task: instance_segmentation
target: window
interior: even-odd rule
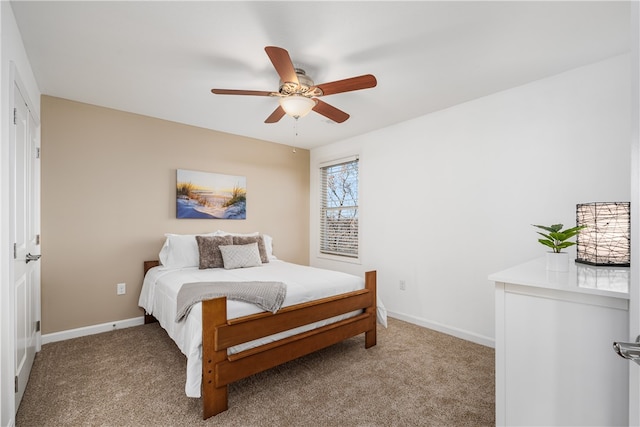
[[[324,254],[357,259],[359,255],[358,192],[359,178],[357,157],[336,162],[320,167],[321,178],[320,252]]]

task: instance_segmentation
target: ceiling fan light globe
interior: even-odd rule
[[[316,104],[314,100],[310,98],[300,95],[292,95],[280,98],[279,102],[280,105],[287,115],[291,116],[297,119],[298,118],[306,116],[313,108]]]

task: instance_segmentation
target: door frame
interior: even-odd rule
[[[1,167],[0,184],[0,221],[0,235],[2,244],[0,248],[0,312],[0,378],[0,425],[14,425],[16,409],[15,404],[14,379],[15,373],[15,312],[14,308],[15,296],[13,287],[14,275],[12,244],[11,239],[12,233],[10,229],[12,215],[10,211],[11,199],[10,187],[12,180],[10,176],[12,170],[11,163],[10,139],[13,135],[13,107],[15,103],[14,86],[19,89],[36,123],[36,145],[40,148],[40,120],[38,112],[30,98],[27,90],[21,79],[15,62],[9,61],[9,79],[1,79],[8,85],[3,84],[1,90],[7,102],[0,107],[2,126],[0,156]],[[37,318],[41,319],[40,306],[40,283],[37,287]],[[33,178],[37,180],[37,187],[36,194],[40,195],[40,172],[38,167]],[[36,338],[36,352],[41,349],[41,332],[38,332]],[[40,230],[40,201],[37,205],[37,229]]]
[[[631,177],[630,194],[631,208],[631,250],[629,302],[629,342],[633,342],[640,334],[640,202],[640,4],[636,1],[632,1],[630,5],[631,52],[630,57],[631,101]],[[629,361],[629,425],[636,426],[640,425],[640,366]]]

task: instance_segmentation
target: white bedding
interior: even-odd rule
[[[283,307],[364,288],[364,278],[340,272],[298,265],[278,260],[273,260],[258,267],[227,270],[222,268],[206,269],[201,270],[196,267],[178,268],[155,267],[149,270],[144,279],[139,305],[155,317],[187,358],[187,379],[184,392],[190,397],[200,397],[201,379],[201,357],[202,335],[201,322],[202,316],[201,303],[195,304],[186,320],[179,323],[175,322],[177,293],[183,283],[210,281],[281,281],[287,284],[287,293]],[[285,332],[230,348],[229,353],[236,353],[261,344],[274,341],[299,332],[330,323],[356,313],[351,313]],[[253,304],[237,301],[227,300],[227,316],[231,319],[261,312],[262,310]],[[377,307],[377,321],[386,327],[386,310],[378,298]]]

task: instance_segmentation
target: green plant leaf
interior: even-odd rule
[[[563,231],[564,234],[568,235],[568,237],[571,237],[578,234],[582,229],[586,228],[585,224],[581,226],[579,226],[568,229]]]
[[[532,225],[535,227],[545,230],[549,232],[559,231],[562,227],[561,223],[559,228],[556,229],[557,225],[554,225],[550,227],[541,225]]]
[[[536,233],[544,237],[549,240],[553,240],[553,239],[550,235],[542,233],[543,232],[538,232]]]
[[[563,243],[557,244],[558,248],[563,249],[574,245],[577,243],[571,242],[561,242]]]
[[[549,240],[541,239],[537,240],[542,244],[551,248],[554,248],[555,250],[555,246],[553,242]]]
[[[559,240],[561,241],[566,239],[563,233],[561,232],[551,232],[550,235],[553,240]]]

